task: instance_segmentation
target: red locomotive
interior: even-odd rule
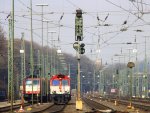
[[[59,75],[53,75],[50,79],[50,98],[52,101],[53,102],[56,104],[64,104],[68,102],[71,98],[71,94],[69,93],[71,93],[70,88],[70,77],[67,75],[57,74]]]
[[[28,78],[24,79],[23,84],[23,89],[24,99],[29,102],[32,100],[32,93],[33,95],[33,101],[41,101],[41,99],[43,100],[47,100],[46,99],[48,95],[45,94],[47,94],[46,91],[46,87],[45,89],[46,85],[46,79],[44,78],[40,78],[36,77],[32,78],[33,77],[26,77]],[[33,88],[32,90],[32,86],[33,84]]]

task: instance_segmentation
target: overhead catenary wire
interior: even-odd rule
[[[123,10],[130,13],[136,17],[141,20],[145,23],[150,25],[150,23],[147,22],[143,19],[142,18],[143,15],[140,16],[140,17],[130,11],[129,11],[122,7],[117,5],[117,4],[114,3],[109,0],[104,0],[107,2]]]
[[[86,28],[85,33],[92,34],[96,36],[97,36],[97,34],[87,30]],[[63,27],[74,29],[74,27],[65,25],[62,26]],[[106,32],[100,35],[104,35],[103,34],[105,35],[110,33],[110,32]],[[52,14],[58,13],[62,13],[60,12],[55,12]],[[59,26],[57,27],[61,26],[59,25],[57,23],[55,24]],[[90,13],[91,12],[86,12],[86,14]],[[117,31],[116,32],[121,32],[119,30]],[[145,25],[147,25],[146,22]],[[112,34],[113,32],[114,31],[111,32]],[[48,13],[43,13],[46,14]],[[74,13],[69,13],[72,14]],[[131,25],[130,28],[132,27]],[[130,12],[129,14],[131,14]],[[39,21],[41,21],[40,19]],[[19,0],[19,1],[20,1],[21,0]],[[129,10],[128,9],[128,11],[129,11]],[[94,11],[94,13],[95,13],[95,12]],[[102,13],[103,13],[103,12],[102,11]],[[65,14],[65,13],[64,12],[64,14]],[[144,24],[143,23],[143,25],[144,25]],[[39,27],[39,29],[40,29],[40,28]],[[114,33],[115,33],[115,32],[114,32]]]
[[[105,35],[110,33],[119,32],[120,31],[108,32],[100,35]],[[75,29],[73,27],[69,27],[69,28]],[[97,35],[95,33],[93,35]],[[39,38],[41,37],[38,35]],[[67,26],[64,26],[64,27],[67,27]],[[28,30],[28,29],[25,29],[25,30]],[[105,41],[105,43],[108,41]],[[89,32],[86,32],[89,33]],[[20,27],[19,28],[20,28]],[[21,28],[22,29],[22,28]],[[24,28],[23,29],[24,29]],[[35,33],[34,34],[35,34]],[[37,34],[36,34],[37,35]]]

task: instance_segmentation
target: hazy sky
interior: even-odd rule
[[[114,54],[121,54],[121,53],[126,55],[126,60],[128,60],[129,54],[129,49],[133,49],[136,48],[136,44],[128,45],[124,43],[130,42],[135,43],[135,36],[136,38],[138,53],[138,59],[141,60],[144,58],[145,48],[145,37],[147,37],[146,48],[148,57],[150,52],[150,47],[149,45],[150,39],[148,38],[150,35],[149,31],[150,27],[150,0],[32,0],[33,10],[33,33],[34,31],[33,37],[35,42],[41,44],[41,7],[35,5],[40,4],[48,4],[48,7],[44,7],[43,10],[44,19],[47,19],[51,21],[49,24],[49,31],[57,31],[53,34],[53,38],[55,41],[55,46],[59,46],[62,50],[64,52],[76,55],[76,51],[73,48],[73,44],[75,41],[75,13],[76,9],[82,9],[84,13],[83,15],[84,31],[83,30],[84,38],[83,42],[87,46],[85,47],[86,51],[85,55],[93,59],[101,59],[102,57],[103,62],[111,62],[111,58],[118,59],[118,57],[115,57]],[[25,32],[25,39],[30,40],[30,0],[15,0],[15,38],[21,38],[21,32]],[[8,19],[6,19],[7,15],[11,12],[11,0],[0,0],[0,21],[2,26],[8,35]],[[45,22],[44,25],[44,45],[46,44],[47,30]],[[51,47],[52,42],[51,41],[52,36],[49,32],[49,46]],[[63,15],[62,19],[59,24],[59,18]],[[129,55],[133,56],[134,55],[131,50]],[[95,52],[100,49],[100,53]],[[60,36],[60,42],[57,41]],[[107,24],[111,26],[103,26]],[[144,32],[136,32],[140,30]],[[135,57],[130,59],[135,60]]]

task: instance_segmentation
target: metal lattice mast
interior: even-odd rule
[[[44,58],[43,45],[43,5],[42,8],[42,14],[41,18],[42,26],[42,42],[41,55],[41,65],[42,63],[41,68],[41,78],[45,77],[44,76]],[[43,94],[41,91],[41,102],[42,104],[43,102],[42,98]],[[42,91],[43,83],[41,79],[41,90]]]
[[[25,55],[26,50],[25,47],[24,34],[23,35],[23,46],[24,52],[23,56],[24,54],[23,59],[23,66],[24,64],[23,69],[24,67],[23,72],[23,78],[26,78],[26,60],[25,62],[26,55],[25,57],[26,53]]]
[[[53,46],[54,48],[53,39],[53,32],[51,38],[52,43],[52,47],[50,48],[52,48],[51,59],[51,63],[52,67],[51,65],[52,72],[52,75],[50,76],[54,75],[54,50]]]
[[[50,66],[51,70],[50,68],[51,72],[51,77],[54,73],[55,75],[54,68],[54,50],[53,45],[54,47],[53,40],[53,33],[57,33],[55,31],[51,31],[48,33],[51,33],[51,43],[52,41],[51,46],[51,57],[50,61],[51,65]]]
[[[24,38],[24,33],[22,33],[21,42],[21,48],[22,52],[20,51],[22,53],[21,56],[21,86],[23,82],[23,80],[25,77],[25,51]]]
[[[41,54],[39,49],[38,51],[38,65],[39,75],[38,75],[40,78],[41,74]]]
[[[30,8],[31,22],[31,30],[30,28],[31,32],[31,36],[30,49],[30,75],[32,76],[32,80],[33,78],[34,66],[32,65],[34,64],[33,57],[33,35],[32,22],[32,0],[30,0]],[[32,106],[33,104],[33,92],[32,94]],[[32,85],[32,93],[33,91],[33,83]]]
[[[77,93],[78,91],[77,96],[77,100],[80,101],[81,100],[81,96],[80,85],[80,52],[79,54],[80,46],[80,42],[78,40],[78,51],[77,55],[78,55],[77,59],[78,63],[78,70],[77,81],[78,81],[77,85],[78,83],[77,88]]]
[[[147,68],[147,53],[146,48],[147,50],[147,45],[146,40],[147,42],[146,38],[148,37],[145,37],[145,54],[144,67],[144,72],[143,79],[145,79],[141,82],[145,82],[142,84],[144,85],[143,88],[143,94],[146,99],[148,96],[148,81]]]
[[[48,20],[47,23],[47,50],[46,63],[46,72],[47,84],[46,82],[47,86],[46,84],[47,97],[47,103],[48,101],[48,95],[49,91],[48,86],[48,75],[49,69],[49,65],[48,52]]]
[[[9,22],[9,33],[8,46],[8,95],[7,93],[8,97],[8,103],[10,103],[11,99],[11,80],[12,68],[11,67],[12,65],[11,60],[12,62],[11,58],[12,60],[11,51],[11,45],[12,31],[12,20],[10,17]]]
[[[53,56],[54,54],[53,58],[54,66],[54,74],[56,74],[56,58],[55,45],[55,41],[54,44],[54,51]]]
[[[38,50],[38,73],[37,77],[38,79],[41,75],[41,61],[40,50]],[[37,104],[39,100],[39,95],[37,95]]]
[[[41,22],[42,26],[42,33],[41,31],[42,42],[41,55],[41,66],[42,64],[41,68],[42,67],[41,71],[42,75],[41,73],[41,78],[45,77],[44,76],[44,69],[45,71],[44,64],[44,58],[43,45],[43,7],[45,6],[49,6],[46,4],[37,4],[37,6],[41,6],[42,10],[41,14],[42,12],[41,16],[41,20],[42,24]],[[43,103],[42,96],[43,96],[42,92],[41,92],[41,105]],[[41,91],[42,91],[42,90],[43,82],[41,80],[41,86],[42,84],[41,89]]]
[[[139,77],[138,72],[139,71],[138,67],[139,69],[138,64],[138,55],[137,57],[138,54],[137,49],[136,36],[135,37],[136,49],[135,47],[136,51],[136,93],[135,93],[138,98],[139,96]]]
[[[9,62],[8,60],[9,65],[9,69],[8,67],[9,71],[8,69],[9,73],[8,71],[9,74],[8,77],[9,75],[9,79],[8,82],[9,80],[8,87],[9,87],[8,90],[9,88],[8,94],[9,92],[9,97],[11,104],[11,112],[13,112],[13,107],[14,93],[14,83],[13,82],[14,78],[13,80],[14,76],[14,0],[10,1],[12,2],[11,5],[12,3],[11,18],[9,21],[10,28],[9,26],[10,33],[9,36],[10,34],[9,40],[9,44],[7,45],[9,45],[8,49],[10,50],[8,52],[9,56],[8,54],[9,59],[8,57]]]

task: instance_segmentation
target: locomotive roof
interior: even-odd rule
[[[33,78],[40,78],[36,75],[33,75]],[[32,78],[32,75],[30,75],[25,78]]]

